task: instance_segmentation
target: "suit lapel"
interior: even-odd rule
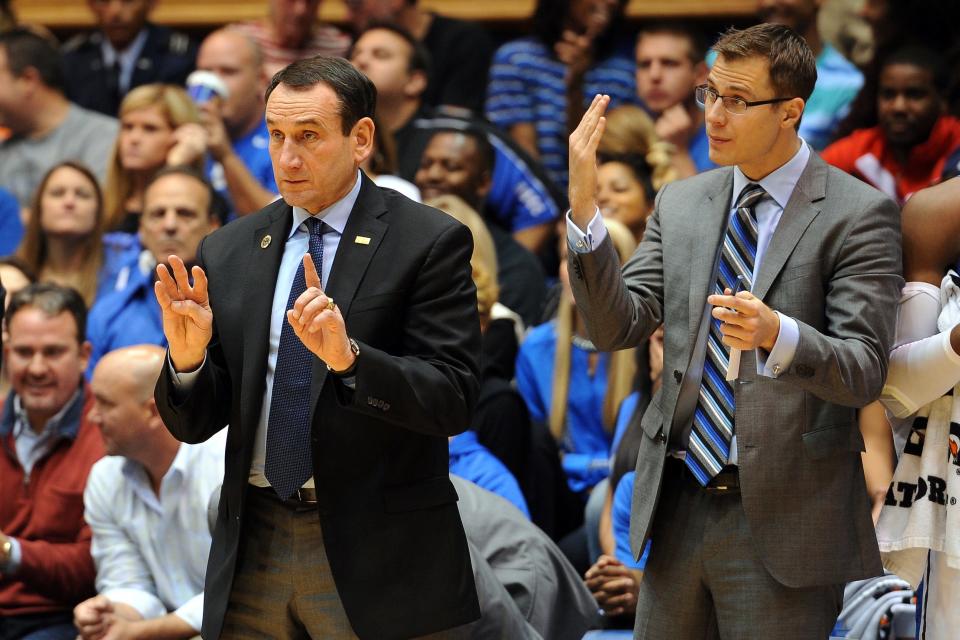
[[[689,230],[690,235],[689,328],[691,336],[696,336],[702,318],[707,296],[712,288],[718,250],[726,229],[729,214],[732,188],[732,168],[716,172],[714,183],[706,185],[701,201],[692,203]]]
[[[827,170],[826,165],[815,153],[811,152],[810,159],[795,188],[786,206],[761,262],[759,271],[755,277],[752,293],[762,300],[796,246],[804,232],[820,212],[820,208],[814,204],[825,197],[825,191]]]
[[[255,430],[260,413],[265,381],[270,337],[271,314],[278,273],[286,242],[292,223],[292,208],[281,200],[269,212],[264,224],[258,227],[248,239],[249,248],[243,298],[243,311],[246,319],[243,323],[243,377],[241,387],[243,410],[242,415],[248,418],[244,424]],[[264,240],[269,235],[270,241]]]
[[[364,174],[359,194],[345,226],[324,291],[336,301],[342,315],[346,319],[361,282],[371,260],[387,231],[388,225],[381,217],[387,210],[378,187]],[[315,405],[326,379],[327,369],[322,361],[314,359],[311,392],[311,407]]]

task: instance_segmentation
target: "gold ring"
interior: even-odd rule
[[[326,306],[327,310],[328,310],[332,311],[336,309],[336,304],[332,298],[328,298],[328,302]]]

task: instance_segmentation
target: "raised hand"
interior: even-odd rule
[[[208,297],[208,283],[204,271],[198,266],[192,267],[193,283],[191,287],[185,263],[178,257],[172,254],[168,259],[169,267],[162,264],[157,266],[158,281],[154,285],[157,299],[162,311],[163,328],[169,347],[171,360],[175,369],[180,372],[196,370],[203,362],[207,346],[211,340],[213,316]]]
[[[335,371],[344,371],[351,368],[356,357],[351,350],[344,320],[339,309],[334,303],[333,299],[327,296],[322,289],[321,280],[310,254],[304,254],[303,261],[306,289],[296,300],[292,309],[288,310],[287,317],[295,334],[308,349],[327,364]]]
[[[585,229],[594,214],[596,204],[597,176],[596,153],[606,125],[605,112],[610,100],[609,96],[597,94],[593,101],[569,139],[569,196],[572,218],[581,229]]]

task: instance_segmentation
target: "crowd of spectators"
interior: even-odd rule
[[[660,186],[712,169],[703,110],[713,34],[691,19],[628,21],[623,0],[537,0],[529,34],[500,43],[484,26],[425,10],[416,0],[349,0],[346,31],[318,20],[320,0],[268,0],[264,19],[221,26],[200,41],[150,21],[154,0],[88,0],[97,28],[60,43],[40,25],[18,24],[8,2],[0,2],[0,281],[6,289],[0,430],[5,452],[0,461],[0,639],[190,638],[199,632],[206,556],[210,545],[208,510],[216,510],[223,455],[222,438],[200,445],[179,444],[164,429],[151,394],[166,344],[154,292],[155,267],[175,253],[190,266],[205,235],[280,198],[270,161],[264,90],[272,74],[296,59],[317,55],[344,56],[377,87],[376,151],[364,169],[378,184],[434,206],[471,228],[475,246],[472,264],[483,333],[481,392],[472,430],[450,439],[450,472],[506,499],[512,506],[456,481],[481,600],[492,615],[517,616],[518,637],[577,638],[590,628],[629,628],[648,548],[638,560],[629,550],[630,497],[642,414],[659,385],[663,347],[657,335],[635,350],[604,354],[590,342],[568,285],[565,224],[568,137],[597,92],[611,96],[606,128],[599,147],[597,204],[622,261],[640,244]],[[960,174],[960,105],[956,9],[928,0],[868,0],[861,15],[872,36],[873,56],[850,62],[851,43],[821,38],[818,0],[758,0],[756,20],[786,24],[805,38],[817,58],[818,79],[801,121],[799,135],[827,161],[904,204],[915,193]],[[892,447],[873,449],[867,437],[867,484],[878,515],[895,458]],[[535,583],[512,584],[498,568],[504,547],[531,564]],[[220,79],[212,93],[192,75],[198,69]],[[551,585],[547,599],[531,602],[540,580]]]

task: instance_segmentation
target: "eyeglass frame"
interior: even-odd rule
[[[754,101],[749,101],[733,96],[723,96],[706,84],[695,86],[695,98],[698,104],[707,108],[706,99],[707,95],[712,94],[716,96],[712,101],[720,100],[723,105],[725,111],[733,115],[744,115],[749,107],[772,104],[792,100],[792,97],[780,97],[766,100]],[[744,109],[740,112],[731,110],[727,105],[725,101],[729,99],[744,105]],[[703,101],[699,96],[703,92]]]

